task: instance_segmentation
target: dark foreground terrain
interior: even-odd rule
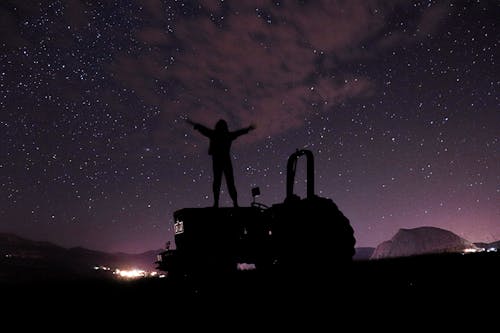
[[[474,315],[486,315],[491,307],[498,307],[500,292],[500,253],[485,253],[434,255],[385,260],[355,261],[351,267],[339,269],[333,265],[327,266],[320,272],[303,272],[297,267],[294,271],[265,273],[256,271],[240,271],[230,276],[209,275],[194,281],[173,281],[169,279],[145,279],[134,281],[121,281],[104,278],[61,279],[53,278],[42,281],[4,281],[1,285],[2,304],[5,317],[22,314],[25,318],[43,317],[94,320],[117,318],[121,321],[141,318],[163,327],[173,324],[194,324],[201,313],[208,314],[214,320],[258,321],[279,318],[287,322],[304,321],[313,323],[350,318],[365,318],[375,316],[381,320],[392,318],[396,313],[410,315],[440,316],[445,313],[464,314],[467,319]],[[353,326],[363,323],[353,320]]]

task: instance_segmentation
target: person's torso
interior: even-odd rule
[[[229,132],[225,133],[214,133],[214,134],[210,139],[209,155],[220,156],[224,156],[229,155],[232,141],[231,136]]]

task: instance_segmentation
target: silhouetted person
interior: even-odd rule
[[[238,207],[237,194],[234,182],[234,178],[230,152],[230,148],[233,140],[244,134],[246,134],[256,127],[252,125],[230,133],[226,121],[222,119],[217,122],[214,129],[210,129],[189,119],[185,120],[202,134],[210,139],[209,153],[212,157],[213,163],[213,175],[214,173],[213,184],[214,207],[219,207],[219,198],[222,176],[224,173],[226,180],[226,182],[230,196],[233,202],[234,207]]]

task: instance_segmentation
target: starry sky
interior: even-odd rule
[[[173,238],[172,213],[179,208],[212,206],[212,172],[207,140],[182,120],[188,117],[212,128],[219,117],[227,120],[231,131],[254,123],[257,129],[233,142],[232,153],[240,205],[247,206],[251,201],[250,188],[259,186],[262,194],[257,200],[268,205],[284,201],[286,160],[298,147],[312,150],[316,159],[316,194],[333,199],[352,223],[358,246],[374,246],[394,235],[400,229],[427,225],[446,228],[472,241],[500,240],[500,160],[499,155],[500,89],[498,1],[380,1],[376,0],[326,1],[227,1],[94,0],[40,1],[4,0],[0,4],[0,230],[39,240],[48,240],[67,247],[79,246],[108,251],[138,252],[159,248]],[[305,195],[305,161],[299,160],[296,193]],[[223,181],[220,205],[232,205]]]

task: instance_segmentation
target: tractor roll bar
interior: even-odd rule
[[[294,187],[295,176],[297,163],[298,158],[303,155],[306,155],[307,161],[307,198],[313,198],[314,194],[314,162],[313,153],[309,150],[302,149],[304,150],[298,150],[294,153],[288,158],[287,167],[287,180],[286,195],[286,199],[291,199],[294,195],[293,191]]]

